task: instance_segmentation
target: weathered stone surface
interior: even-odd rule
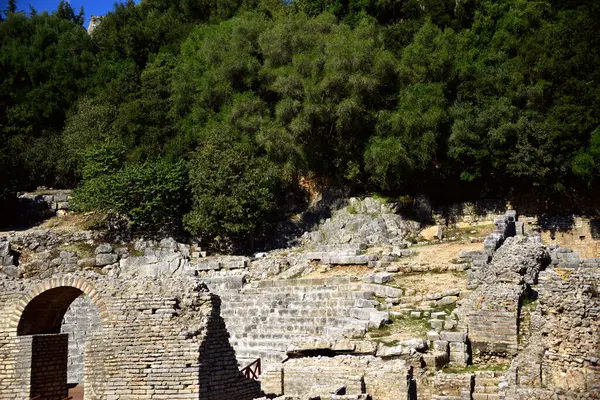
[[[96,255],[95,262],[96,266],[100,267],[115,263],[118,261],[118,257],[116,254],[110,253],[101,253]]]
[[[5,351],[0,352],[0,398],[21,399],[30,398],[30,388],[38,381],[28,379],[39,371],[31,360],[43,360],[47,371],[53,371],[66,378],[67,341],[61,349],[47,343],[36,347],[35,338],[66,338],[65,335],[42,335],[60,327],[60,318],[37,318],[45,313],[63,313],[82,291],[91,299],[103,328],[86,338],[84,374],[86,393],[92,393],[100,399],[118,399],[127,393],[129,399],[167,398],[172,399],[252,399],[260,395],[259,383],[244,378],[238,368],[234,352],[227,340],[228,335],[220,314],[220,300],[206,289],[196,278],[186,277],[118,279],[88,271],[73,275],[60,275],[46,281],[35,280],[29,281],[0,279],[0,343]],[[51,398],[62,398],[66,396],[66,381],[62,383],[57,378],[52,385],[43,383],[44,396]],[[20,301],[29,303],[20,317],[24,322],[18,326],[8,322],[14,312],[14,304]],[[42,287],[42,293],[32,299],[28,295],[34,287]],[[55,366],[50,360],[65,360]],[[75,314],[73,322],[77,324],[81,319]],[[65,392],[49,392],[55,388]],[[40,376],[51,377],[47,372]]]
[[[102,243],[95,249],[95,253],[96,255],[108,253],[111,253],[113,249],[112,245],[108,243]]]
[[[441,331],[440,336],[441,340],[444,340],[449,342],[462,343],[466,342],[467,338],[467,332],[459,332]]]

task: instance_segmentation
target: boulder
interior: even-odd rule
[[[103,254],[111,253],[113,249],[112,250],[112,245],[108,243],[104,243],[102,244],[101,244],[96,248],[95,253],[96,255]]]

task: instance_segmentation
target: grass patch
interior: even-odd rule
[[[59,251],[69,251],[75,253],[80,258],[90,258],[94,257],[95,253],[95,248],[91,245],[83,242],[80,242],[61,246]]]
[[[537,299],[533,299],[527,297],[522,300],[522,307],[523,307],[529,310],[535,310],[535,309],[537,306]]]
[[[443,235],[447,238],[453,237],[457,240],[464,240],[468,239],[472,237],[484,237],[488,235],[495,230],[495,224],[485,224],[483,225],[476,225],[465,227],[457,228],[459,227],[447,227],[446,231]]]
[[[419,241],[418,238],[414,236],[410,236],[406,238],[407,241],[412,244],[415,245],[420,242]]]
[[[384,194],[378,193],[373,193],[371,197],[376,200],[384,204],[387,204],[395,202],[395,199],[391,197],[383,195]]]
[[[393,346],[400,340],[419,337],[425,337],[430,328],[428,321],[424,318],[412,318],[409,316],[391,316],[390,318],[391,322],[381,327],[381,328],[369,330],[366,336],[370,339],[374,339],[387,346]],[[383,339],[388,338],[391,340],[376,340],[379,339]]]
[[[510,363],[496,363],[494,364],[483,364],[471,365],[463,367],[459,367],[445,366],[442,370],[444,373],[453,374],[470,373],[482,371],[491,371],[500,372],[508,370]]]

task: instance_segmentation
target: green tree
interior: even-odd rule
[[[8,153],[14,160],[14,179],[20,190],[34,188],[38,185],[50,185],[61,184],[57,178],[56,165],[61,155],[59,134],[63,127],[66,115],[80,94],[85,90],[88,76],[93,72],[96,64],[91,40],[83,28],[73,22],[43,13],[28,17],[22,13],[12,13],[0,25],[0,117],[0,131],[8,149]]]
[[[84,21],[84,12],[83,7],[81,7],[79,13],[76,15],[73,9],[68,1],[61,0],[58,5],[55,14],[59,18],[67,20],[79,25],[83,25]]]
[[[112,153],[105,148],[90,153],[90,155],[102,155],[104,163],[96,162],[88,166],[90,175],[74,193],[74,204],[80,210],[102,210],[106,212],[112,212],[127,218],[133,228],[138,231],[149,230],[153,231],[162,230],[168,231],[176,229],[180,224],[182,216],[186,209],[187,170],[183,162],[173,163],[161,160],[126,166],[120,169],[116,167],[119,162],[118,153]]]
[[[192,204],[192,211],[184,217],[185,227],[194,235],[204,238],[219,238],[225,241],[232,241],[236,244],[250,240],[261,231],[266,222],[270,221],[277,208],[277,192],[280,187],[277,166],[264,157],[258,156],[253,144],[243,139],[234,139],[231,132],[227,132],[228,127],[214,126],[214,137],[202,145],[195,154],[190,165],[190,185]]]

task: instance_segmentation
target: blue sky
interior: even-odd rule
[[[87,28],[90,16],[95,15],[103,15],[112,10],[115,2],[125,2],[118,0],[70,0],[70,3],[76,13],[79,12],[80,7],[83,6],[85,14],[85,21],[84,26]],[[46,11],[50,12],[55,10],[60,0],[17,0],[17,6],[19,10],[29,11],[29,5],[33,6],[38,12]],[[9,2],[6,0],[0,0],[0,4]],[[1,7],[1,9],[5,9],[7,7]],[[140,1],[136,0],[136,3]]]

